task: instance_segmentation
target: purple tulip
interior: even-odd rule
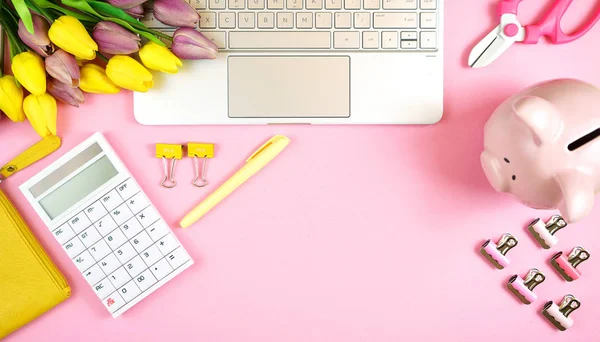
[[[186,27],[195,28],[200,18],[199,14],[184,0],[155,0],[153,8],[155,18],[162,23],[172,26],[179,27]]]
[[[72,106],[77,107],[84,102],[84,96],[82,91],[77,87],[72,87],[55,79],[50,79],[47,83],[47,90],[50,95],[59,100],[67,104]]]
[[[44,18],[36,14],[32,14],[32,18],[34,27],[34,34],[29,33],[25,27],[21,19],[19,20],[18,29],[18,35],[22,41],[36,53],[45,58],[54,52],[54,46],[51,42],[48,36],[49,22]]]
[[[99,45],[99,52],[116,55],[128,55],[139,51],[141,45],[140,38],[136,35],[119,25],[115,23],[107,21],[101,21],[95,26],[92,34],[94,41]]]
[[[80,78],[80,69],[74,56],[61,49],[57,49],[54,53],[45,59],[45,68],[49,75],[58,81],[63,83],[71,87],[78,87]]]
[[[125,9],[124,11],[131,16],[138,19],[143,18],[144,14],[144,9],[142,5],[138,5],[129,9]]]
[[[210,40],[197,30],[189,28],[179,28],[174,33],[173,37],[172,52],[178,57],[184,59],[215,59],[219,48]]]
[[[115,7],[117,7],[123,9],[129,9],[140,5],[147,1],[148,0],[108,0],[109,3]]]

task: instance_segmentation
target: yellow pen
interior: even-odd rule
[[[285,149],[290,142],[290,139],[282,135],[277,135],[272,138],[263,145],[246,160],[246,164],[230,178],[183,218],[180,223],[181,228],[187,228],[198,220],[218,204],[236,189],[275,158],[281,152]]]

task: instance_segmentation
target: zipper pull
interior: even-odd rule
[[[42,159],[58,149],[61,144],[60,138],[56,136],[48,136],[26,150],[14,159],[1,168],[0,169],[0,184],[7,178],[19,171]]]

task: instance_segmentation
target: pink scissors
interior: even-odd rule
[[[571,4],[574,0],[557,0],[551,9],[538,24],[522,26],[517,19],[518,7],[522,0],[502,0],[499,5],[498,11],[501,23],[476,45],[470,53],[468,62],[471,67],[476,68],[487,66],[495,60],[515,42],[521,42],[527,44],[536,44],[542,36],[546,36],[555,44],[563,44],[571,42],[585,35],[597,22],[600,18],[600,8],[596,8],[596,13],[590,18],[589,22],[586,23],[575,32],[569,35],[565,34],[561,28],[561,20]]]

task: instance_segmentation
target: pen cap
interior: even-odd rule
[[[268,141],[263,145],[247,159],[246,164],[244,168],[245,171],[252,175],[261,169],[278,155],[282,151],[284,150],[291,141],[290,139],[282,135],[276,135]]]

